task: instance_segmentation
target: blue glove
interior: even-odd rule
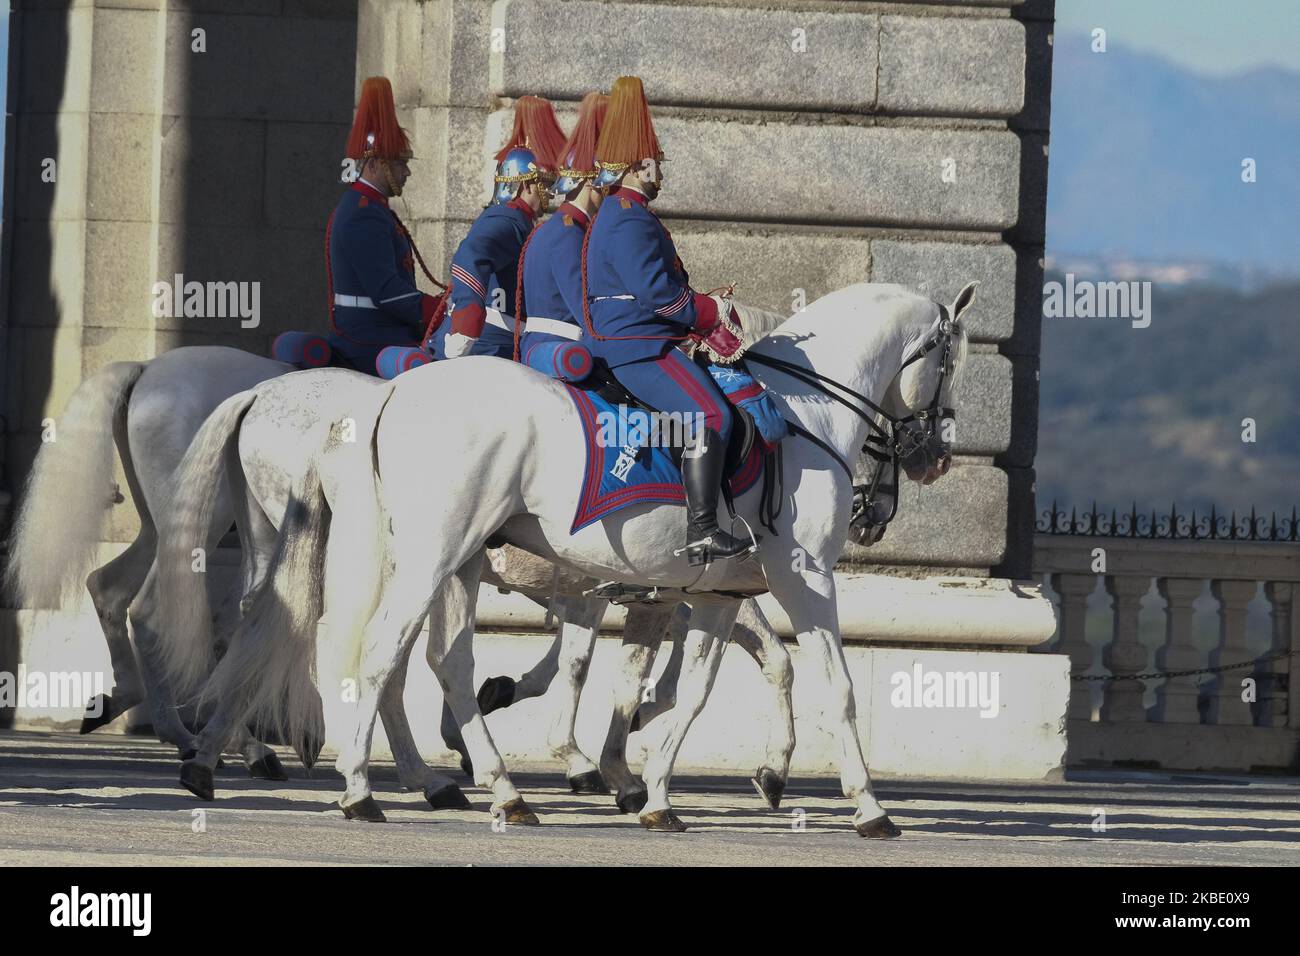
[[[771,446],[788,436],[788,426],[776,405],[760,384],[746,371],[732,366],[713,363],[708,368],[711,375],[721,390],[733,404],[749,413],[754,420],[764,440]]]

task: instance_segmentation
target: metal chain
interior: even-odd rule
[[[1150,679],[1171,678],[1204,674],[1209,674],[1250,667],[1263,663],[1295,656],[1300,654],[1300,650],[1276,652],[1254,660],[1233,664],[1188,670],[1127,675],[1093,675],[1071,674],[1071,680],[1082,681],[1146,680]]]

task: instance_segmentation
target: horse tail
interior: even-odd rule
[[[125,438],[125,413],[132,389],[146,367],[142,362],[114,362],[83,381],[73,394],[51,439],[42,445],[27,479],[10,539],[10,555],[4,573],[4,588],[16,607],[56,608],[79,595],[103,535],[103,525],[113,502],[110,492],[113,472],[115,432],[125,460],[128,456]]]
[[[200,711],[208,701],[222,701],[238,727],[251,722],[260,737],[274,734],[291,745],[308,766],[314,761],[323,733],[320,699],[311,677],[318,622],[322,613],[324,563],[330,516],[317,467],[314,462],[295,480],[267,575],[252,597],[248,610],[202,695]]]
[[[197,559],[206,563],[208,548],[212,540],[215,509],[225,483],[224,470],[228,454],[235,454],[240,424],[257,397],[257,391],[249,389],[225,400],[211,413],[193,439],[172,480],[172,496],[159,523],[159,541],[156,564],[159,632],[168,638],[163,643],[163,660],[168,676],[180,699],[199,686],[213,665],[212,623],[205,572],[195,565]]]

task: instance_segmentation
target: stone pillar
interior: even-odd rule
[[[1093,662],[1094,650],[1086,641],[1085,629],[1088,598],[1096,588],[1097,576],[1092,574],[1055,573],[1051,575],[1051,585],[1059,596],[1060,605],[1059,628],[1060,639],[1053,651],[1069,655],[1071,674],[1082,674]],[[1091,681],[1072,681],[1068,713],[1069,719],[1092,720],[1092,700]]]
[[[184,6],[160,0],[79,0],[61,3],[16,0],[10,24],[15,113],[12,170],[7,170],[6,245],[4,308],[9,323],[6,374],[7,470],[11,485],[20,483],[39,447],[43,419],[57,420],[80,381],[114,360],[145,360],[176,345],[221,344],[266,354],[272,335],[286,328],[324,329],[326,323],[322,240],[325,221],[338,195],[341,156],[351,114],[355,42],[355,4],[347,0],[212,0]],[[187,281],[259,283],[261,315],[257,326],[245,327],[238,317],[154,318],[154,284],[179,274]],[[139,524],[129,499],[112,510],[110,538],[128,541]]]
[[[1294,658],[1284,657],[1258,665],[1254,674],[1257,682],[1258,702],[1255,711],[1257,726],[1286,727],[1288,720],[1288,682],[1294,666]],[[1264,592],[1270,606],[1271,639],[1268,653],[1286,653],[1291,650],[1292,642],[1295,585],[1290,582],[1274,582],[1265,582]]]
[[[1155,655],[1156,669],[1163,671],[1190,670],[1201,664],[1201,655],[1192,642],[1192,630],[1193,602],[1203,589],[1204,582],[1200,580],[1173,578],[1158,578],[1157,583],[1158,592],[1165,599],[1166,633],[1165,642]],[[1149,713],[1149,720],[1156,722],[1196,724],[1200,722],[1197,676],[1190,675],[1166,679],[1156,691],[1156,703]]]
[[[1147,651],[1137,639],[1141,598],[1150,590],[1150,579],[1143,577],[1111,575],[1106,577],[1106,591],[1112,598],[1113,620],[1113,640],[1104,648],[1102,658],[1104,664],[1111,674],[1121,676],[1141,673],[1147,662]],[[1112,722],[1144,722],[1147,718],[1142,702],[1144,688],[1142,682],[1137,680],[1114,680],[1106,683],[1100,720]]]
[[[5,211],[13,208],[10,283],[4,294],[9,321],[6,375],[7,463],[11,482],[21,480],[40,445],[43,420],[55,422],[81,379],[110,361],[149,358],[154,352],[150,295],[159,176],[157,149],[163,74],[161,39],[165,15],[157,9],[126,9],[105,3],[49,4],[18,2],[10,19],[14,111],[13,167]],[[133,513],[114,531],[119,538],[135,524]]]
[[[358,36],[358,76],[384,71],[394,79],[399,109],[415,131],[418,166],[408,190],[417,241],[435,272],[444,266],[486,199],[491,153],[503,142],[514,98],[530,92],[550,97],[567,127],[583,94],[631,71],[643,76],[667,159],[665,189],[654,206],[668,225],[698,289],[736,282],[738,299],[785,313],[845,285],[867,279],[910,284],[946,304],[969,279],[982,280],[968,323],[973,344],[958,403],[957,468],[930,488],[906,487],[893,529],[878,546],[848,552],[852,562],[957,569],[962,573],[1028,576],[1032,523],[1032,492],[1050,64],[1051,2],[995,0],[958,8],[947,4],[833,4],[810,10],[804,2],[594,2],[590,0],[456,0],[427,4],[362,0]]]
[[[1214,579],[1211,584],[1212,593],[1219,603],[1219,641],[1209,660],[1211,667],[1242,662],[1251,658],[1245,642],[1247,605],[1256,596],[1258,582]],[[1238,670],[1219,673],[1205,687],[1208,703],[1206,723],[1248,725],[1253,722],[1250,704],[1242,700],[1242,678],[1250,674],[1249,669],[1243,668]]]

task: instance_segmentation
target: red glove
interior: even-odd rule
[[[695,292],[693,302],[696,314],[696,321],[691,331],[705,335],[718,324],[718,310],[716,301],[710,296]]]
[[[471,338],[478,338],[482,333],[486,320],[486,311],[483,305],[477,302],[472,302],[452,312],[452,332],[465,335]]]
[[[692,339],[706,348],[713,358],[723,362],[739,355],[744,350],[744,344],[741,338],[720,322],[706,334],[692,334]]]

